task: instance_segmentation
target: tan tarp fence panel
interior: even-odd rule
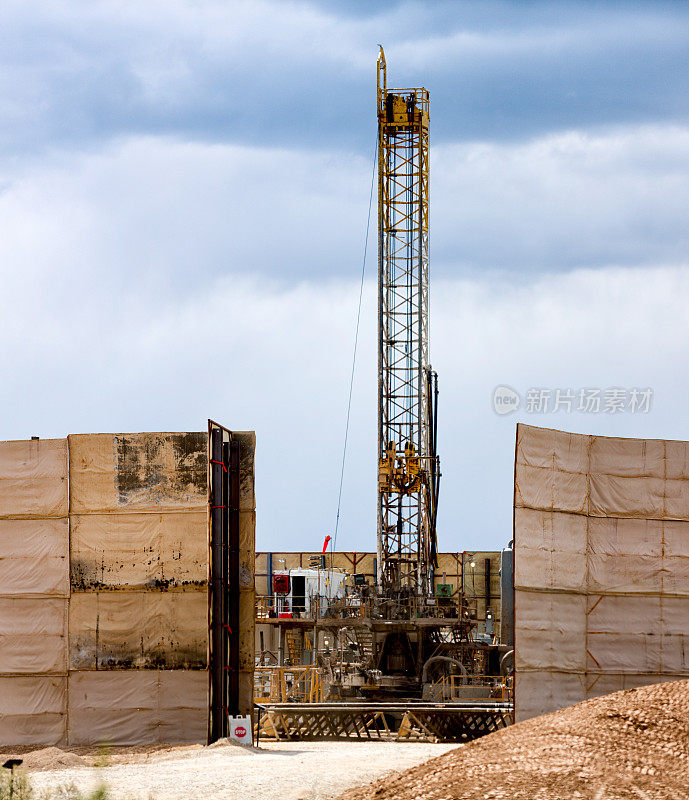
[[[575,434],[517,425],[514,526],[515,576],[516,719],[520,720],[611,691],[689,675],[689,444],[682,442],[616,439]]]
[[[0,744],[56,744],[64,741],[67,706],[67,690],[69,567],[68,464],[67,441],[63,439],[0,442]]]
[[[180,587],[205,589],[207,578],[208,549],[207,544],[207,513],[205,508],[201,511],[185,512],[72,515],[71,520],[71,562],[72,584],[76,589],[118,587],[142,588],[147,587],[171,588]]]
[[[68,516],[67,439],[47,440],[13,441],[0,443],[0,518],[47,518],[64,517]]]
[[[136,434],[86,434],[69,436],[70,462],[70,510],[71,514],[150,511],[156,513],[163,511],[206,509],[207,503],[206,486],[207,473],[206,454],[206,433],[140,433]]]
[[[206,738],[208,605],[207,596],[207,438],[205,433],[144,433],[70,435],[71,599],[69,613],[69,740],[73,745],[107,741],[117,744],[140,744],[164,741],[202,741]]]
[[[207,433],[101,434],[71,436],[67,439],[0,443],[0,744],[141,744],[159,742],[205,741],[207,730],[208,545],[207,518]],[[254,433],[242,433],[240,524],[240,618],[242,711],[250,711],[253,703],[255,501],[254,496]]]
[[[0,592],[3,596],[16,597],[45,597],[69,597],[69,523],[67,518],[46,519],[0,519]]]
[[[207,675],[205,671],[183,670],[122,670],[114,671],[71,672],[69,679],[70,710],[69,719],[69,740],[72,745],[92,744],[96,742],[138,745],[160,742],[169,743],[205,740],[207,727]]]
[[[206,592],[146,591],[109,591],[105,592],[77,592],[72,595],[69,614],[70,646],[70,669],[142,668],[192,669],[205,669],[207,662],[207,596]]]
[[[52,745],[63,744],[65,739],[66,719],[67,678],[63,676],[0,676],[0,744],[31,745],[37,744]]]
[[[253,705],[255,650],[255,608],[256,600],[255,577],[255,519],[256,513],[254,476],[255,434],[251,432],[240,432],[232,434],[240,441],[240,458],[239,541],[240,603],[239,613],[240,623],[240,642],[239,713],[245,715],[253,713]]]
[[[67,673],[67,600],[55,598],[36,599],[20,598],[0,598],[0,675],[22,674]]]

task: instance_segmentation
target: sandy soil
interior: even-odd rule
[[[552,714],[532,719],[482,738],[396,776],[345,792],[343,800],[689,800],[689,681],[684,680],[623,691],[590,700]]]
[[[349,788],[413,766],[458,747],[447,744],[381,742],[325,742],[273,743],[265,742],[259,749],[221,743],[209,747],[193,746],[188,747],[119,749],[106,755],[90,748],[66,752],[54,747],[22,754],[34,787],[39,790],[72,783],[84,791],[106,783],[113,798],[155,798],[161,800],[321,800],[334,797]],[[95,761],[108,764],[100,767],[88,766]]]

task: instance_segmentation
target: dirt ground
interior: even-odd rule
[[[69,751],[47,748],[20,753],[17,749],[0,754],[0,758],[18,755],[23,758],[33,786],[39,791],[71,783],[84,791],[105,783],[114,799],[199,800],[323,800],[335,797],[349,788],[413,766],[458,747],[443,744],[352,741],[338,742],[261,743],[260,749],[224,743],[209,746],[117,748],[107,752],[91,748],[76,748]]]
[[[689,680],[642,687],[605,696],[504,729],[463,746],[388,742],[262,743],[260,750],[222,742],[208,747],[135,748],[104,753],[95,749],[66,751],[50,748],[22,754],[34,787],[41,790],[71,783],[85,791],[105,782],[115,799],[154,798],[161,800],[324,800],[340,796],[340,800],[689,800]],[[14,751],[0,754],[7,757],[18,753]]]
[[[689,800],[689,681],[679,681],[638,688],[600,697],[548,715],[532,719],[482,738],[403,773],[344,793],[343,800]]]

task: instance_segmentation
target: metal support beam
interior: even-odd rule
[[[240,481],[240,446],[230,431],[209,420],[208,437],[208,493],[209,511],[208,515],[209,547],[209,709],[208,742],[213,742],[228,735],[228,715],[237,715],[239,711],[239,511]]]
[[[209,742],[213,742],[224,736],[224,679],[223,666],[224,642],[223,629],[224,605],[223,601],[224,593],[223,510],[223,490],[222,431],[218,428],[209,429],[210,453],[209,473],[210,477],[209,493],[210,539],[210,658],[210,705]]]
[[[239,530],[240,472],[240,444],[235,438],[224,444],[228,467],[227,473],[228,485],[228,577],[226,589],[226,601],[228,605],[227,622],[228,653],[227,668],[228,672],[227,707],[229,714],[235,716],[239,714],[240,629],[240,581]]]
[[[260,704],[262,712],[260,734],[262,738],[283,740],[389,739],[411,739],[429,741],[467,742],[513,723],[513,710],[510,703],[496,702],[458,704],[398,703],[272,703]]]

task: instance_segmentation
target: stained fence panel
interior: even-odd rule
[[[205,592],[149,591],[105,591],[73,593],[70,605],[70,669],[151,669],[157,667],[171,669],[205,669],[207,664],[207,597]]]
[[[62,440],[38,440],[0,443],[0,745],[40,745],[147,744],[159,742],[200,742],[206,740],[208,705],[208,606],[207,461],[206,432],[74,435]],[[253,708],[255,499],[254,492],[254,433],[237,433],[241,446],[240,483],[240,617],[242,710]]]
[[[620,439],[582,435],[518,425],[514,491],[516,716],[518,720],[557,709],[602,693],[689,675],[688,641],[689,601],[689,445],[684,442]]]
[[[79,590],[106,588],[205,588],[207,577],[207,515],[205,511],[182,512],[98,514],[72,515],[71,520],[71,565],[72,585]]]
[[[92,434],[69,435],[70,461],[70,510],[72,514],[152,511],[206,509],[206,442],[205,433],[184,433]]]

